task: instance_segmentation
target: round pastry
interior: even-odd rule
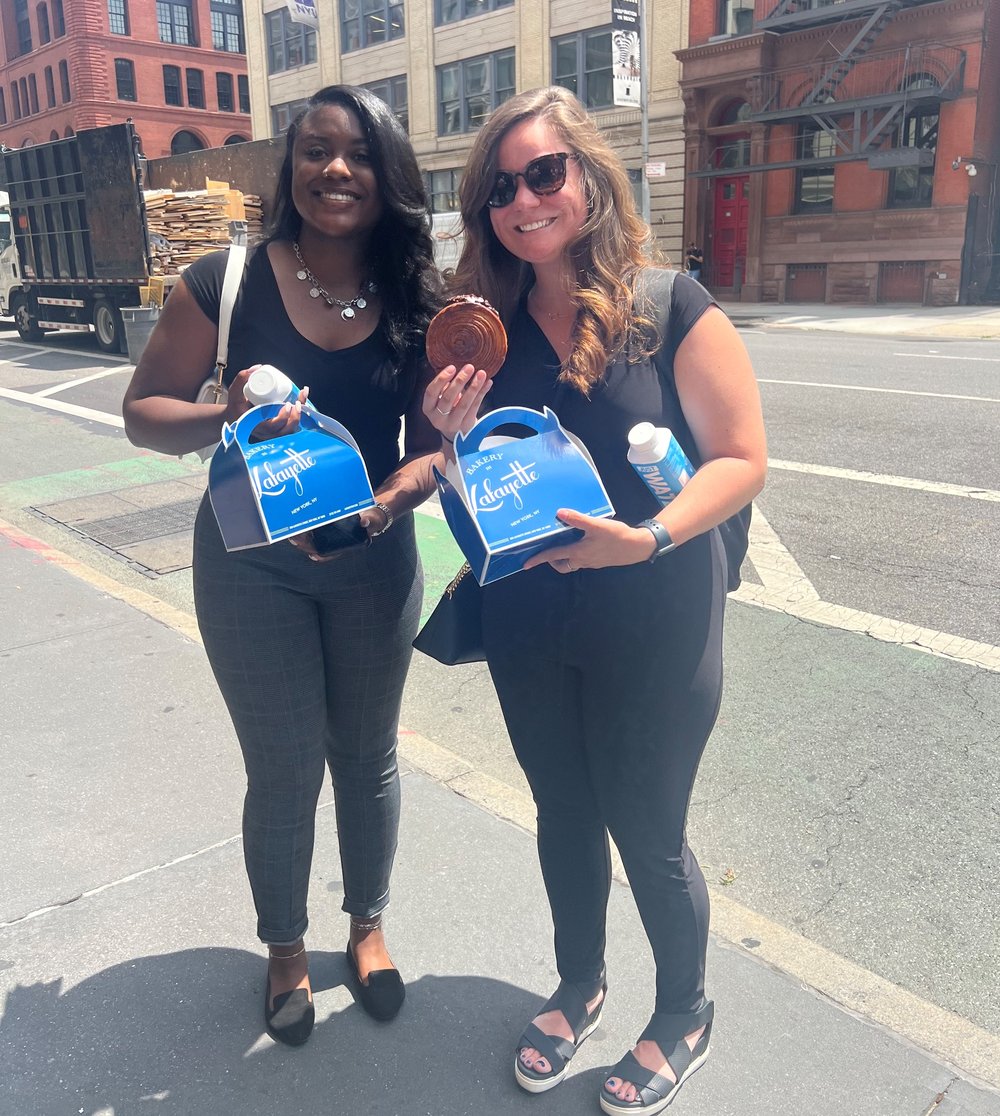
[[[451,299],[430,321],[426,335],[426,353],[431,367],[437,371],[451,364],[459,368],[467,363],[485,371],[491,379],[503,364],[507,350],[507,339],[504,327],[496,310],[483,298],[472,295],[462,295]]]

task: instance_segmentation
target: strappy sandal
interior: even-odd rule
[[[570,1061],[580,1047],[600,1023],[607,990],[607,982],[602,983],[600,1001],[592,1012],[588,1012],[586,1001],[576,985],[561,981],[555,993],[536,1014],[540,1015],[551,1011],[562,1011],[574,1035],[574,1041],[546,1034],[533,1023],[527,1026],[516,1044],[514,1066],[516,1082],[525,1090],[532,1093],[541,1093],[556,1087],[565,1076]],[[546,1074],[524,1066],[519,1058],[524,1049],[536,1049],[549,1063],[550,1069]]]
[[[603,1085],[599,1099],[602,1110],[610,1116],[639,1113],[643,1116],[652,1116],[666,1108],[673,1100],[683,1084],[708,1059],[715,1003],[707,1002],[698,1012],[691,1015],[673,1015],[654,1013],[639,1040],[653,1041],[659,1046],[675,1076],[674,1081],[645,1069],[630,1050],[608,1073],[605,1079],[614,1078],[632,1083],[637,1092],[637,1099],[630,1102],[620,1101]],[[704,1031],[692,1051],[685,1040],[685,1036],[703,1027]]]

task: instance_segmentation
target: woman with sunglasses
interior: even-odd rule
[[[600,1106],[610,1114],[659,1112],[707,1056],[714,1012],[704,990],[709,908],[706,883],[685,837],[686,814],[698,763],[716,718],[721,695],[725,560],[716,526],[750,501],[764,484],[766,449],[759,397],[748,356],[733,326],[701,286],[678,273],[671,290],[648,262],[649,230],[637,215],[626,172],[579,102],[563,88],[516,95],[495,111],[476,137],[460,189],[465,241],[453,289],[483,296],[497,308],[509,333],[508,359],[492,381],[471,366],[441,369],[424,394],[424,412],[441,434],[446,454],[458,432],[470,430],[482,405],[548,407],[588,446],[617,511],[614,519],[593,519],[566,508],[559,516],[579,537],[534,557],[520,573],[483,588],[483,644],[513,746],[529,782],[538,810],[538,851],[554,924],[558,988],[517,1041],[513,1070],[521,1087],[536,1094],[559,1084],[574,1053],[599,1022],[606,994],[605,926],[611,876],[608,834],[620,851],[655,960],[655,1011],[633,1050],[611,1069],[599,1093]],[[662,508],[627,462],[627,431],[639,421],[690,432],[702,463],[679,497]]]

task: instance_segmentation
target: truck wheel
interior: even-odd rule
[[[31,313],[27,300],[24,296],[19,296],[13,301],[12,313],[18,333],[22,340],[28,342],[36,342],[41,340],[44,335],[43,331],[39,328],[37,320]]]
[[[121,311],[112,303],[106,299],[99,299],[94,303],[93,322],[98,346],[103,352],[114,353],[126,353],[125,333]]]

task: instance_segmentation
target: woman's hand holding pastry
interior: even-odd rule
[[[470,430],[474,424],[482,402],[493,384],[485,371],[475,369],[473,365],[467,364],[458,369],[453,365],[446,366],[431,382],[425,392],[422,409],[424,414],[439,433],[449,442],[453,442],[458,433]]]
[[[559,509],[557,518],[567,526],[583,531],[583,537],[576,542],[550,548],[530,558],[524,565],[524,570],[547,563],[559,573],[570,573],[580,569],[592,569],[637,564],[650,558],[655,547],[651,533],[644,528],[635,528],[613,519],[591,517],[570,509]]]

